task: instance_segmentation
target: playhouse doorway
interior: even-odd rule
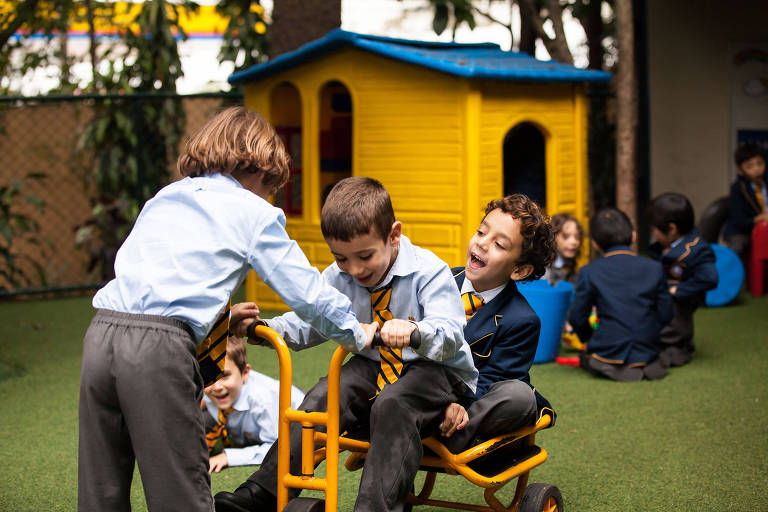
[[[286,215],[299,216],[303,213],[302,180],[302,117],[301,98],[298,90],[292,83],[284,82],[273,88],[270,98],[270,119],[277,133],[281,138],[291,158],[290,176],[286,185],[275,194],[274,202],[275,206],[282,208]]]
[[[320,178],[321,206],[333,186],[339,181],[352,175],[352,100],[349,91],[341,82],[331,81],[324,85],[320,94]]]
[[[545,147],[546,143],[544,135],[536,125],[530,122],[523,122],[512,127],[504,138],[503,147],[503,190],[505,196],[514,193],[523,193],[543,207],[546,207],[546,168]]]

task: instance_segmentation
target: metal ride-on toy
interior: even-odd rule
[[[431,437],[422,440],[425,448],[420,470],[427,472],[422,491],[409,494],[407,511],[414,505],[428,505],[451,509],[494,512],[563,512],[563,502],[559,490],[553,485],[538,483],[528,484],[529,471],[547,460],[547,451],[535,445],[535,433],[551,425],[552,417],[545,414],[540,417],[536,424],[483,442],[458,454],[452,454],[437,438]],[[284,340],[272,328],[254,324],[247,329],[249,338],[269,341],[278,354],[280,378],[277,483],[277,512],[336,512],[338,504],[339,451],[346,450],[351,452],[345,464],[348,470],[361,469],[370,442],[342,436],[339,430],[339,400],[341,367],[349,352],[341,347],[336,349],[329,364],[327,412],[308,412],[291,409],[292,364],[289,350]],[[438,472],[453,475],[460,475],[483,489],[486,506],[433,499],[431,495]],[[302,425],[301,475],[289,474],[290,448],[290,425],[293,421]],[[288,502],[288,488],[319,490],[325,492],[325,500],[315,498],[299,497]],[[505,507],[494,494],[516,477],[517,483],[513,500]],[[315,464],[326,460],[326,477],[314,477]],[[416,347],[420,341],[416,330],[410,344]],[[327,427],[325,433],[314,430],[318,425]]]

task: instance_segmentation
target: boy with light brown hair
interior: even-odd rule
[[[289,175],[289,158],[276,132],[260,114],[235,106],[218,114],[190,139],[177,164],[183,179],[166,186],[144,205],[132,230],[115,257],[115,278],[95,294],[93,305],[98,310],[84,338],[79,405],[79,471],[78,504],[80,510],[129,510],[134,463],[138,462],[149,510],[211,511],[212,506],[208,454],[200,405],[207,376],[213,381],[222,368],[228,330],[237,330],[248,310],[229,316],[229,299],[252,268],[297,314],[320,332],[350,346],[363,347],[371,342],[373,331],[365,332],[350,309],[350,300],[328,285],[285,231],[285,214],[267,202],[267,197],[285,184]],[[197,349],[213,330],[218,334],[204,352]],[[173,443],[168,442],[168,433],[174,433]]]
[[[355,510],[401,511],[419,466],[423,450],[420,438],[431,434],[447,405],[474,390],[477,378],[469,347],[463,338],[464,316],[462,304],[448,266],[430,251],[414,246],[402,232],[402,224],[396,220],[388,193],[378,181],[363,176],[341,180],[329,193],[321,213],[321,229],[335,261],[322,273],[327,282],[351,300],[353,311],[362,322],[374,321],[380,325],[383,347],[360,350],[342,366],[340,382],[340,430],[362,425],[369,429],[371,445],[363,469]],[[257,511],[275,509],[277,448],[274,444],[258,471],[232,493],[218,493],[215,498],[216,511]],[[322,343],[329,338],[301,320],[294,312],[265,321],[282,336],[290,347],[298,350]],[[328,380],[324,378],[306,394],[301,410],[326,411]],[[292,424],[290,439],[291,453],[290,472],[301,474],[301,425]],[[418,328],[422,343],[416,348],[409,346],[410,334]],[[289,497],[294,498],[300,491],[290,488]]]

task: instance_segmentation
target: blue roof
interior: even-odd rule
[[[343,47],[351,47],[449,74],[469,78],[538,82],[605,82],[610,80],[610,73],[583,69],[553,61],[538,60],[525,53],[502,51],[499,45],[491,43],[468,44],[428,42],[367,35],[336,29],[319,39],[304,45],[295,51],[281,55],[266,63],[257,65],[231,75],[228,81],[233,84],[240,84],[263,78],[299,65]]]

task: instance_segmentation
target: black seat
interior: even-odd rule
[[[718,243],[720,235],[729,214],[729,197],[725,196],[716,200],[706,207],[699,219],[698,230],[706,242],[710,243]]]

